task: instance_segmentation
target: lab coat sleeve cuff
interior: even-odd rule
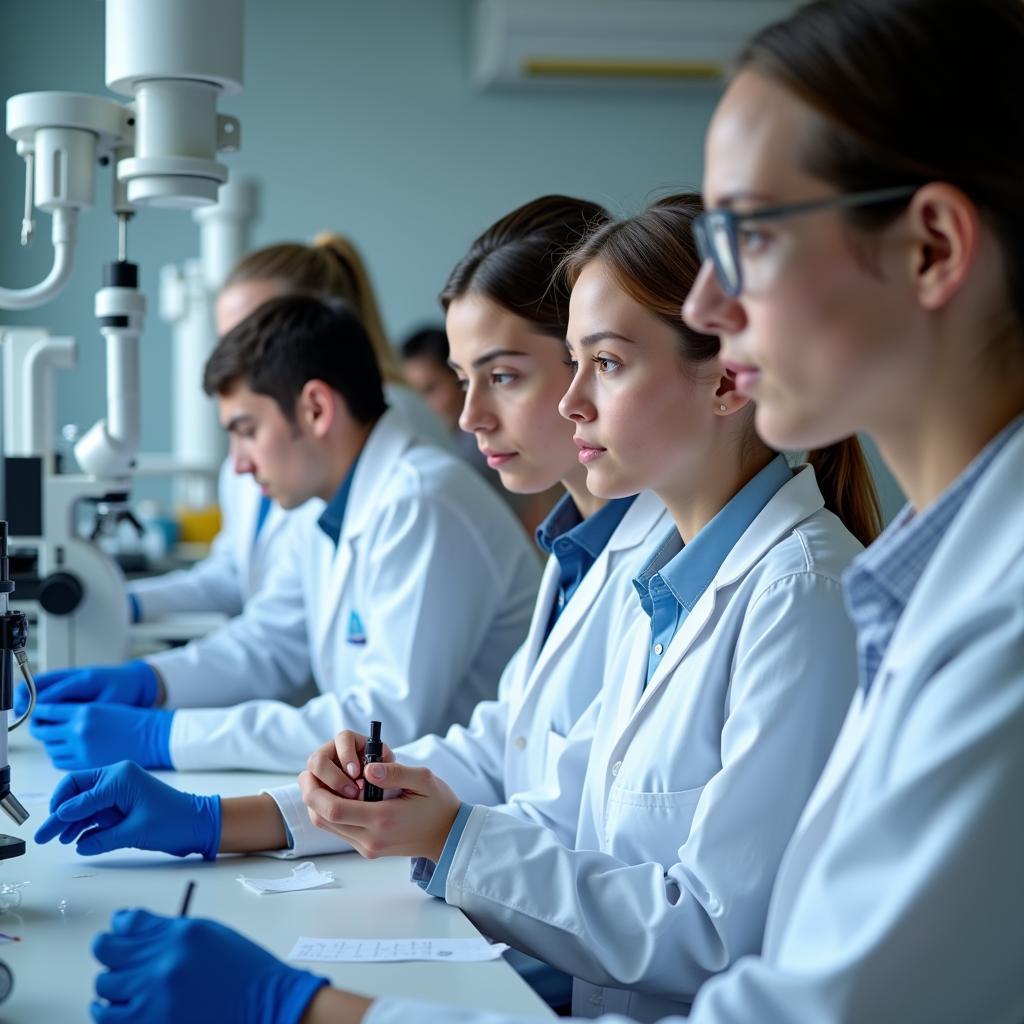
[[[411,879],[430,895],[441,899],[445,898],[447,881],[452,862],[468,820],[473,809],[471,805],[462,802],[444,845],[440,859],[435,866],[428,858],[414,858]]]
[[[443,894],[448,903],[458,906],[475,847],[490,814],[490,808],[479,805],[468,809],[468,813],[462,822],[456,841],[452,842],[456,826],[460,825],[458,816],[442,852],[442,862],[450,849],[451,855],[445,871]],[[460,809],[460,816],[467,807],[464,803]]]
[[[310,820],[305,806],[301,798],[301,791],[297,783],[286,786],[261,790],[273,799],[281,815],[290,844],[288,848],[274,851],[264,851],[270,855],[285,859],[304,858],[321,854],[351,852],[352,846],[339,836],[315,827]]]

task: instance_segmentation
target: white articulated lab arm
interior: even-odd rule
[[[26,208],[22,226],[22,244],[27,244],[33,232],[32,209],[37,208],[51,214],[54,264],[44,280],[27,289],[0,288],[0,308],[23,309],[38,307],[56,296],[71,272],[78,213],[93,207],[96,163],[114,164],[117,181],[124,182],[128,204],[191,208],[216,202],[218,187],[227,180],[227,168],[215,160],[218,152],[238,149],[240,134],[238,119],[217,113],[218,97],[241,88],[243,0],[145,0],[106,0],[106,77],[108,87],[132,99],[127,103],[82,94],[52,91],[19,94],[8,99],[6,129],[26,163]]]

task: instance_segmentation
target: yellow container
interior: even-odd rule
[[[219,506],[214,504],[201,509],[196,509],[180,507],[176,510],[176,515],[179,525],[179,542],[184,543],[210,544],[220,530],[222,523],[222,518]]]

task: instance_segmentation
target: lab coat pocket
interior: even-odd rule
[[[703,786],[677,791],[650,791],[613,787],[608,796],[606,807],[604,838],[606,851],[629,863],[659,862],[667,868],[677,862],[679,848],[687,841],[696,807],[703,792]]]

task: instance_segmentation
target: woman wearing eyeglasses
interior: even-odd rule
[[[706,144],[705,198],[711,210],[701,228],[705,265],[685,307],[693,328],[718,333],[739,392],[754,399],[760,436],[777,447],[816,446],[862,429],[872,436],[909,499],[908,506],[844,577],[844,589],[857,632],[859,688],[836,747],[789,843],[772,894],[762,951],[707,982],[698,995],[686,1024],[1015,1024],[1024,1018],[1024,972],[1021,968],[1024,826],[1024,326],[1024,109],[1006,98],[1024,95],[1024,6],[1017,0],[834,0],[809,4],[753,41],[716,113]],[[360,1018],[361,1003],[350,997],[347,1012],[331,1019],[373,1022],[443,1019],[424,1004],[385,999]],[[453,1024],[511,1024],[507,1016],[444,1011]],[[1000,124],[982,114],[999,103]]]

